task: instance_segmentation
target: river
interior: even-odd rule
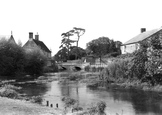
[[[105,112],[109,115],[116,115],[117,112],[120,115],[162,115],[162,94],[155,92],[144,91],[135,89],[116,89],[112,88],[106,89],[90,89],[86,87],[86,84],[82,83],[83,84],[77,83],[70,83],[60,84],[57,79],[55,81],[44,83],[27,83],[19,85],[22,87],[23,92],[30,96],[38,96],[38,95],[42,96],[43,100],[45,100],[41,103],[46,106],[46,101],[48,101],[55,106],[58,102],[59,108],[63,109],[64,108],[64,104],[61,99],[65,96],[68,97],[78,100],[80,106],[84,108],[91,106],[100,101],[105,101],[107,106]],[[57,75],[53,75],[55,76],[47,76],[56,78],[60,77]]]

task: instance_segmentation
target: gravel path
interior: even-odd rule
[[[16,100],[3,97],[0,97],[0,115],[62,115],[61,112],[61,110],[57,110],[53,108],[42,106],[38,104],[34,104],[26,101]]]

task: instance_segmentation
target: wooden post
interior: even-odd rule
[[[49,106],[49,102],[48,100],[46,106]]]
[[[57,109],[58,107],[58,102],[56,105]]]
[[[52,109],[53,105],[53,104],[50,105]]]

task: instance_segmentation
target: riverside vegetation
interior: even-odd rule
[[[107,67],[107,68],[104,69],[99,76],[99,81],[102,82],[101,84],[105,83],[106,85],[105,87],[109,85],[109,84],[113,84],[121,86],[127,88],[133,87],[136,88],[140,88],[144,90],[161,91],[162,91],[162,85],[161,87],[162,81],[162,56],[162,45],[160,41],[160,39],[157,35],[146,41],[142,41],[140,44],[140,49],[131,54],[129,54],[121,55],[115,58],[112,58],[111,64],[110,62]]]
[[[0,76],[6,76],[3,78],[7,79],[8,78],[12,78],[10,79],[22,77],[25,75],[41,75],[43,72],[48,71],[46,66],[47,58],[43,55],[39,49],[36,49],[32,51],[28,52],[24,50],[24,48],[19,45],[14,44],[7,42],[7,41],[5,38],[0,41],[0,60]],[[55,71],[57,71],[57,68],[55,68]],[[55,66],[54,63],[53,66]]]
[[[42,100],[41,99],[38,95],[38,97],[26,97],[19,93],[19,92],[21,89],[21,87],[17,87],[13,85],[10,84],[16,82],[14,81],[29,80],[33,80],[37,78],[45,72],[51,72],[57,71],[57,67],[54,62],[51,67],[47,67],[46,65],[47,59],[41,52],[39,49],[36,49],[30,52],[26,52],[21,45],[14,44],[10,43],[4,38],[0,40],[0,71],[0,96],[2,97],[6,97],[16,99],[20,99],[29,100],[32,102],[41,103]]]

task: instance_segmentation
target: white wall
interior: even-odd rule
[[[123,45],[120,47],[121,49],[122,54],[131,53],[132,53],[137,50],[139,49],[139,44],[138,43],[134,43],[134,44]]]

